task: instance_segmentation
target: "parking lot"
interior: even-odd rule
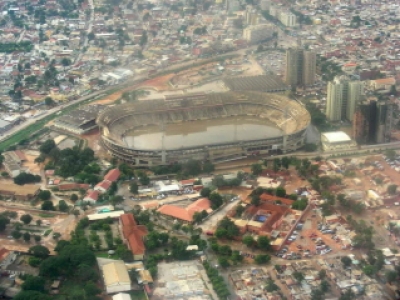
[[[296,259],[309,258],[315,256],[322,256],[331,253],[339,253],[343,255],[349,252],[349,248],[345,249],[343,238],[348,232],[344,224],[339,223],[330,225],[326,225],[325,221],[321,215],[320,215],[318,210],[313,210],[306,214],[299,224],[296,229],[288,239],[284,247],[278,252],[274,254],[284,259]]]

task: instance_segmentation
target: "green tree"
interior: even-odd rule
[[[300,283],[301,282],[304,280],[304,276],[303,273],[299,272],[300,271],[296,271],[293,273],[293,277],[297,280],[296,281]]]
[[[260,196],[256,194],[254,195],[252,195],[251,198],[251,204],[255,206],[259,206],[261,202]]]
[[[219,257],[218,260],[219,265],[223,268],[227,268],[230,264],[227,258],[225,257]]]
[[[205,187],[200,191],[200,195],[203,197],[209,197],[209,196],[211,193],[211,189],[207,187]]]
[[[257,163],[256,164],[252,164],[251,169],[253,175],[257,176],[261,174],[262,172],[262,165]]]
[[[259,236],[257,240],[257,244],[260,249],[267,251],[271,250],[271,248],[270,239],[266,236]]]
[[[119,204],[123,203],[124,200],[122,196],[116,195],[117,196],[113,196],[110,200],[110,205],[111,203],[114,207],[115,206]]]
[[[377,270],[376,270],[375,266],[371,265],[366,265],[365,267],[364,265],[363,271],[367,276],[371,276],[375,274]]]
[[[47,155],[51,152],[50,151],[56,147],[56,145],[53,139],[48,139],[39,147],[39,151],[44,154]],[[45,99],[50,98],[51,101],[52,99],[50,97],[48,97]],[[47,103],[46,104],[47,106]]]
[[[28,276],[25,280],[21,286],[21,289],[25,291],[35,291],[44,292],[45,279],[41,277],[28,275]]]
[[[22,233],[18,230],[13,230],[11,234],[13,238],[17,240],[21,238],[22,237]]]
[[[255,242],[253,237],[250,235],[245,235],[244,237],[243,235],[242,242],[244,244],[248,247],[249,247],[253,246]]]
[[[23,238],[25,242],[29,242],[31,238],[31,236],[29,232],[25,232],[23,235]]]
[[[22,291],[16,295],[13,299],[14,300],[49,300],[53,299],[49,296],[43,293],[36,291],[28,290],[26,291]]]
[[[31,215],[27,214],[25,214],[21,216],[20,219],[25,225],[30,224],[32,220],[33,219]]]
[[[50,97],[46,97],[45,100],[45,104],[48,106],[53,106],[55,104],[54,100]]]
[[[215,169],[215,167],[211,162],[207,161],[203,163],[203,172],[208,174],[213,172]]]
[[[79,199],[77,194],[73,193],[70,197],[70,200],[74,202],[75,202]]]
[[[387,272],[386,270],[385,277],[388,283],[390,283],[390,284],[397,279],[398,275],[398,273],[397,272],[392,270],[388,270]]]
[[[134,194],[138,194],[138,186],[136,182],[133,182],[131,183],[129,188],[131,193]]]
[[[59,210],[63,212],[67,212],[69,210],[69,206],[68,205],[64,200],[60,200],[58,204],[58,206]]]
[[[286,195],[286,190],[282,187],[278,187],[275,192],[277,197],[285,197]]]
[[[9,223],[10,223],[10,219],[3,215],[0,215],[0,232],[3,232],[6,228]]]
[[[223,199],[221,195],[215,192],[214,192],[210,194],[209,199],[211,203],[211,208],[214,210],[221,206],[223,203]]]
[[[45,246],[39,245],[34,246],[30,247],[28,252],[29,254],[39,258],[41,258],[43,259],[49,256],[50,252]]]
[[[52,201],[47,200],[43,202],[41,206],[41,209],[44,210],[53,210],[54,212],[55,208]]]
[[[340,297],[339,300],[352,300],[356,299],[356,295],[354,293],[351,289],[347,289]]]
[[[39,198],[40,199],[44,201],[49,200],[51,197],[51,192],[48,190],[44,190],[40,191],[38,196]]]
[[[395,195],[397,192],[397,185],[393,184],[392,184],[388,186],[387,189],[387,193],[391,195]]]
[[[265,264],[269,262],[271,258],[269,255],[265,254],[260,254],[255,256],[254,260],[256,263],[257,264]]]

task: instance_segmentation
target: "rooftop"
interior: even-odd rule
[[[337,143],[342,142],[351,141],[351,139],[348,134],[342,131],[337,131],[333,132],[328,132],[322,133],[323,138],[324,138],[330,143]]]

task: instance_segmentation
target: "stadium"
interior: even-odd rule
[[[306,127],[310,124],[310,116],[307,110],[299,103],[281,95],[247,91],[237,92],[232,92],[209,94],[194,94],[166,96],[162,99],[138,101],[113,106],[101,112],[96,121],[100,128],[102,146],[113,156],[124,161],[140,166],[154,166],[186,161],[190,159],[203,160],[208,160],[214,163],[244,158],[249,156],[272,153],[295,151],[304,145]]]

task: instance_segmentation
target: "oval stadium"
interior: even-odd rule
[[[244,158],[253,155],[266,154],[270,153],[295,151],[304,145],[306,127],[310,124],[310,116],[307,110],[299,103],[281,95],[246,91],[209,94],[194,94],[166,96],[162,99],[138,101],[112,106],[100,113],[97,120],[101,133],[101,145],[114,157],[139,166],[151,166],[183,162],[190,159],[203,160],[208,160],[214,163]]]

